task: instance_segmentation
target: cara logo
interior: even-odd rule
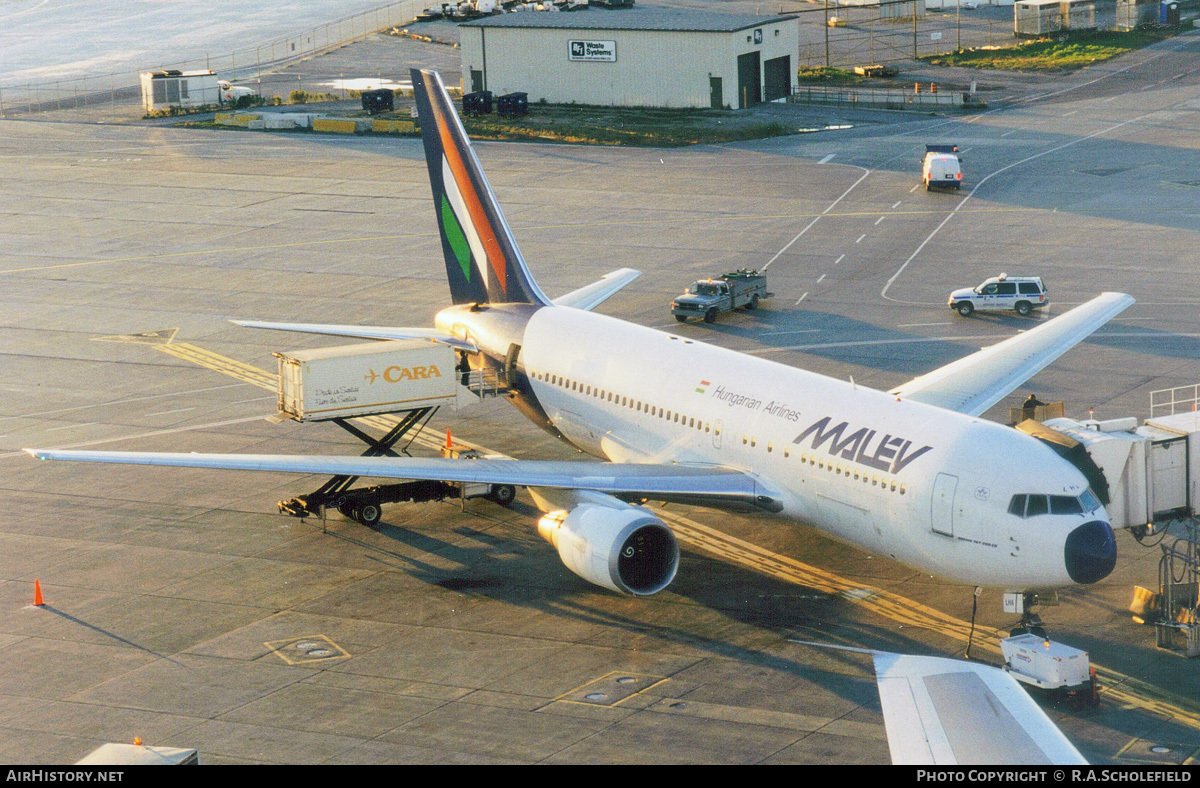
[[[422,380],[442,377],[437,365],[404,367],[393,365],[386,368],[382,374],[378,373],[373,369],[369,369],[368,374],[363,377],[370,384],[374,384],[377,379],[382,378],[388,383],[398,383],[404,381]]]

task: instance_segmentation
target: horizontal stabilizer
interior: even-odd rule
[[[477,353],[477,347],[471,342],[439,330],[418,328],[287,323],[235,320],[231,320],[235,324],[247,327],[285,331],[387,340],[426,339],[450,345],[458,349]]]
[[[764,506],[759,497],[766,493],[753,478],[741,471],[713,466],[701,466],[590,462],[586,461],[535,461],[513,460],[226,454],[82,451],[25,449],[37,459],[276,472],[310,473],[387,478],[592,490],[618,495],[725,500]]]
[[[622,268],[604,275],[600,280],[553,300],[555,305],[569,307],[589,311],[597,306],[641,275],[640,271],[627,268]]]
[[[1127,294],[1108,292],[1036,327],[916,378],[890,391],[893,395],[974,416],[980,415],[1136,301]]]

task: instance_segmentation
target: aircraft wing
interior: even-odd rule
[[[641,275],[640,271],[627,268],[622,268],[604,275],[600,280],[553,300],[555,305],[575,308],[588,311],[594,308]]]
[[[893,395],[975,416],[981,414],[1125,309],[1135,302],[1131,296],[1121,293],[1107,292],[1071,310],[1036,327],[916,378],[890,391]]]
[[[897,765],[1016,764],[1086,765],[1086,761],[1014,678],[1000,668],[954,659],[873,652],[877,680],[892,761]]]
[[[458,349],[474,353],[478,349],[473,343],[451,334],[434,329],[397,327],[361,326],[322,324],[282,323],[241,320],[230,320],[235,324],[247,327],[306,333],[324,334],[384,340],[425,339],[450,345]]]
[[[37,459],[239,470],[344,475],[368,477],[472,483],[509,484],[518,486],[592,490],[615,495],[639,496],[657,499],[736,502],[776,509],[772,496],[751,476],[735,469],[707,466],[560,461],[277,455],[85,451],[25,449]]]

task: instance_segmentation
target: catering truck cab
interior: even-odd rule
[[[960,189],[962,180],[961,161],[958,155],[958,148],[956,144],[927,144],[925,154],[922,160],[922,179],[927,191],[937,187]]]

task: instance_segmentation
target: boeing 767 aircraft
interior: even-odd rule
[[[435,72],[413,70],[412,77],[453,305],[436,314],[436,329],[241,322],[254,327],[381,339],[426,338],[451,345],[478,367],[503,369],[516,406],[535,423],[600,461],[506,461],[403,458],[28,450],[42,459],[423,479],[527,486],[545,514],[537,526],[573,572],[591,582],[626,594],[649,595],[664,589],[675,576],[680,552],[671,530],[652,512],[629,501],[664,500],[731,509],[751,507],[777,514],[782,522],[809,524],[837,538],[955,581],[1018,592],[1097,582],[1113,571],[1117,550],[1107,515],[1082,472],[1032,436],[979,417],[991,406],[1134,302],[1127,294],[1105,293],[1063,315],[885,393],[590,312],[638,274],[626,268],[557,300],[544,295],[525,264],[440,78]]]

